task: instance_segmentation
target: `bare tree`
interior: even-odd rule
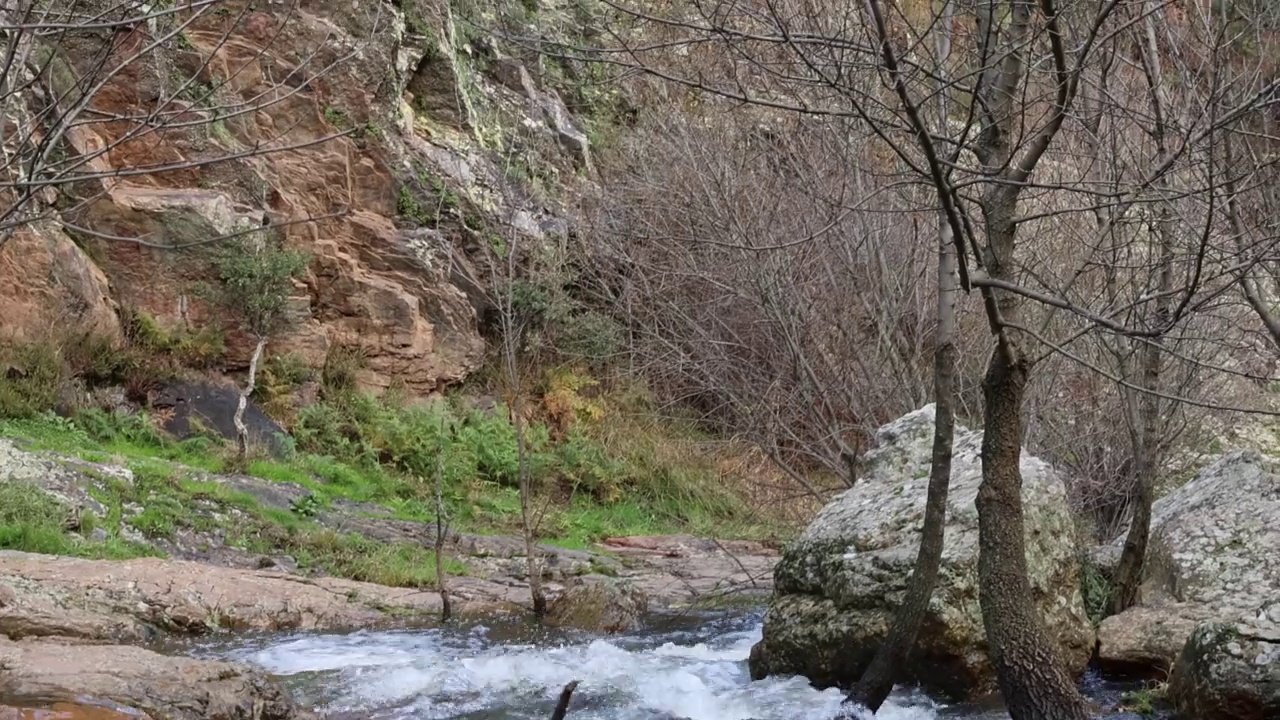
[[[437,581],[437,587],[441,601],[441,620],[446,622],[452,617],[452,605],[448,587],[448,579],[445,567],[445,547],[449,526],[443,501],[445,441],[452,436],[446,434],[445,424],[442,418],[441,426],[440,443],[436,453],[434,488],[434,498],[436,517],[435,558]]]
[[[633,363],[662,395],[698,409],[705,423],[753,443],[794,479],[821,495],[809,476],[828,476],[848,486],[856,482],[856,461],[879,425],[927,402],[936,337],[930,252],[920,236],[931,234],[928,198],[908,187],[877,192],[872,171],[857,169],[867,144],[847,135],[845,125],[817,120],[722,116],[673,119],[646,118],[624,143],[608,175],[595,235],[606,246],[600,261],[610,303],[631,329]]]
[[[537,539],[538,513],[535,504],[536,479],[532,467],[527,411],[524,394],[528,389],[525,382],[526,344],[539,314],[538,288],[525,277],[532,264],[530,258],[536,248],[526,248],[520,233],[512,223],[503,237],[494,236],[489,239],[491,297],[499,333],[499,349],[506,405],[515,434],[517,455],[517,477],[521,514],[521,524],[526,553],[526,567],[534,615],[540,618],[547,612],[547,601],[542,584],[542,568]]]

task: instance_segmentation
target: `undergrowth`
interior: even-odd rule
[[[0,549],[101,559],[123,559],[158,554],[145,545],[120,538],[118,533],[109,532],[105,541],[90,541],[87,536],[97,527],[99,520],[90,514],[84,514],[74,520],[76,527],[67,527],[74,517],[70,509],[35,486],[22,482],[0,480]]]
[[[382,543],[323,527],[316,518],[342,501],[366,503],[397,519],[434,523],[433,481],[437,470],[444,476],[444,499],[453,529],[481,533],[518,533],[520,513],[515,432],[503,405],[471,408],[460,399],[413,405],[391,394],[376,397],[355,392],[348,367],[327,368],[326,398],[300,411],[293,425],[293,443],[287,457],[257,457],[243,467],[229,462],[233,454],[222,439],[200,436],[179,442],[161,431],[147,414],[82,410],[66,417],[47,412],[0,421],[0,436],[18,438],[24,446],[130,468],[133,482],[105,475],[91,492],[109,512],[90,522],[108,532],[106,543],[95,543],[60,524],[67,512],[33,488],[2,482],[13,497],[0,497],[7,514],[0,515],[0,547],[71,555],[118,558],[157,553],[148,546],[123,539],[127,526],[154,541],[171,540],[186,531],[221,530],[229,545],[254,553],[293,556],[302,568],[388,585],[423,587],[435,582],[434,554],[419,545]],[[553,384],[546,392],[560,408],[529,428],[529,466],[536,483],[538,534],[545,542],[580,549],[611,536],[688,532],[723,537],[773,537],[778,530],[756,521],[699,449],[701,438],[689,427],[673,438],[671,428],[646,421],[627,402],[579,398],[573,382],[558,388]],[[288,510],[268,506],[209,477],[233,469],[267,480],[301,486],[308,494]],[[467,568],[453,561],[448,572],[461,575]]]

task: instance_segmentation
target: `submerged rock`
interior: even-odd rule
[[[855,487],[834,498],[785,552],[774,573],[775,588],[765,620],[762,641],[751,651],[750,668],[753,678],[784,674],[802,674],[819,687],[848,686],[857,681],[884,637],[905,591],[918,548],[929,473],[934,412],[931,404],[879,429],[877,449],[866,455],[867,471]],[[910,679],[954,697],[968,697],[994,689],[978,598],[977,569],[978,527],[975,499],[981,480],[980,433],[956,427],[944,553],[938,584],[905,672]],[[1090,659],[1095,639],[1080,593],[1072,523],[1061,478],[1052,466],[1023,452],[1021,464],[1028,568],[1034,597],[1048,631],[1072,671],[1082,671]]]
[[[580,581],[569,587],[551,602],[544,621],[553,626],[571,627],[594,632],[614,633],[635,631],[640,628],[641,617],[647,609],[647,598],[629,582],[608,579],[589,583]]]
[[[1251,450],[1230,452],[1201,472],[1196,478],[1157,501],[1153,508],[1152,535],[1147,558],[1141,604],[1102,622],[1099,632],[1099,660],[1106,669],[1160,676],[1172,667],[1198,623],[1212,621],[1235,623],[1241,618],[1268,617],[1272,606],[1280,623],[1280,499],[1280,461]]]
[[[110,645],[93,646],[46,640],[15,642],[0,636],[0,696],[38,699],[42,704],[69,703],[102,703],[136,710],[150,717],[171,720],[290,720],[306,716],[297,709],[288,692],[261,672],[233,663],[164,656],[142,648]]]

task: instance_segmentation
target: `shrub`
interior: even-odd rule
[[[254,400],[265,413],[288,428],[296,421],[296,409],[290,398],[291,394],[312,377],[311,370],[302,358],[292,354],[271,355],[262,365],[252,396]]]
[[[58,349],[47,343],[16,343],[0,349],[0,417],[13,418],[29,418],[56,407],[67,378],[62,357]]]
[[[146,412],[130,413],[115,411],[106,411],[94,408],[80,411],[73,416],[76,425],[82,429],[88,437],[101,443],[125,443],[135,446],[159,448],[172,444],[171,440],[157,429]]]
[[[144,365],[146,359],[142,353],[128,344],[107,336],[91,335],[78,342],[67,344],[63,352],[64,359],[70,371],[92,386],[98,385],[121,384],[131,375]]]
[[[1110,610],[1112,591],[1111,579],[1107,575],[1087,554],[1082,554],[1079,560],[1081,591],[1086,611],[1092,622],[1096,625],[1106,618]]]
[[[159,554],[153,549],[111,537],[104,543],[88,543],[83,537],[70,533],[63,527],[70,514],[68,507],[27,482],[0,481],[0,548],[35,553],[119,559]],[[81,531],[85,533],[91,532],[97,521],[87,514],[82,516]]]
[[[324,398],[332,400],[342,400],[356,393],[358,382],[358,373],[366,367],[367,359],[359,346],[332,346],[328,352],[322,372],[321,387]]]
[[[579,432],[572,432],[555,449],[555,466],[559,479],[573,489],[587,492],[600,502],[611,503],[621,499],[625,483],[629,478],[630,469],[624,461],[607,453],[602,445],[591,440]]]

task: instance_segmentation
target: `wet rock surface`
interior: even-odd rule
[[[830,502],[796,541],[786,548],[775,572],[775,589],[766,615],[762,641],[752,651],[750,665],[753,677],[800,674],[822,687],[855,683],[879,645],[904,594],[918,548],[930,464],[933,410],[929,405],[879,429],[877,448],[866,456],[867,470],[856,486]],[[981,479],[980,433],[957,427],[943,560],[937,587],[906,671],[915,680],[954,697],[969,697],[994,689],[994,676],[988,660],[977,590],[977,514],[974,502]],[[1024,452],[1021,464],[1029,577],[1042,618],[1070,668],[1078,673],[1087,665],[1094,645],[1094,634],[1080,596],[1077,561],[1071,539],[1073,530],[1062,480],[1051,466]]]
[[[103,720],[132,716],[171,720],[294,720],[309,716],[298,709],[288,692],[264,673],[233,663],[172,657],[132,646],[71,644],[64,640],[13,641],[0,636],[0,698],[27,698],[55,708],[64,703],[81,708],[78,714],[63,706],[63,717]],[[90,702],[119,710],[92,712],[84,708]]]
[[[563,590],[549,606],[545,621],[552,626],[571,627],[594,632],[613,633],[631,632],[640,628],[641,619],[647,608],[647,598],[628,582],[609,580],[588,583],[580,579]]]

